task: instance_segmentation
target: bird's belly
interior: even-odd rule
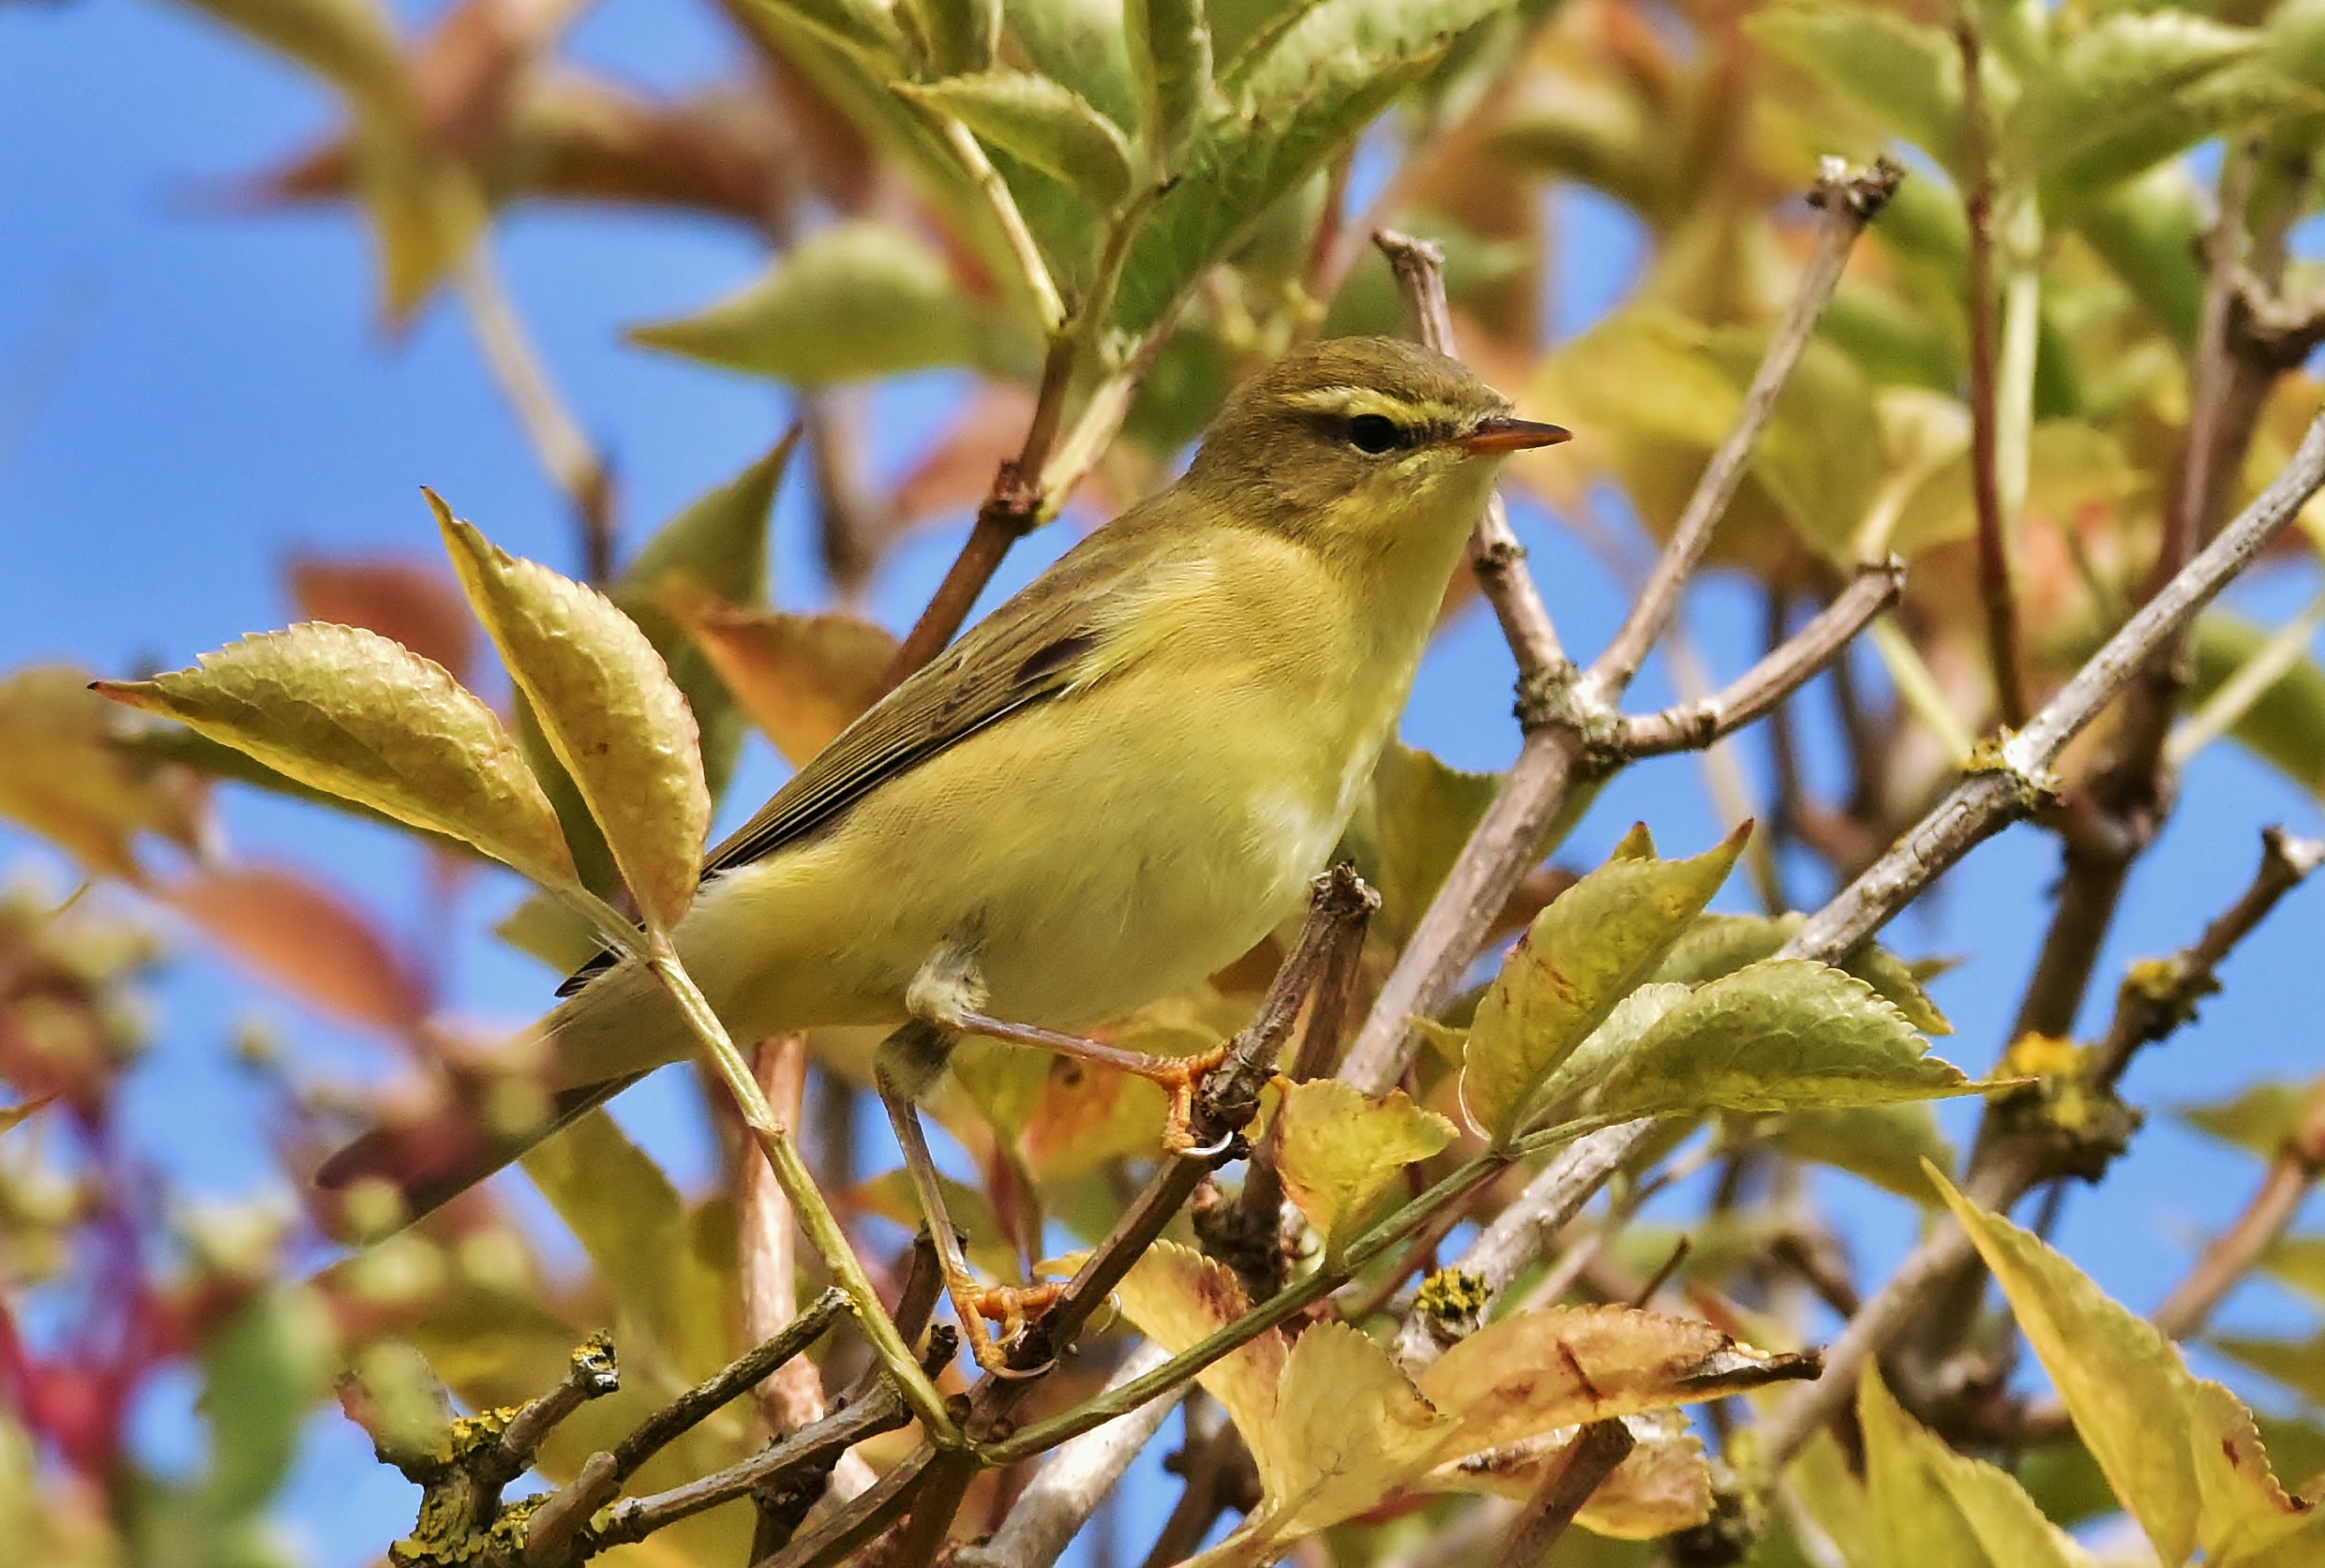
[[[896,1022],[914,974],[941,948],[970,955],[991,1015],[1066,1029],[1102,1022],[1183,989],[1239,958],[1292,913],[1338,839],[1378,739],[1364,732],[1324,735],[1287,722],[1282,704],[1318,694],[1245,680],[1208,694],[1178,692],[1134,702],[1042,704],[878,788],[830,834],[714,882],[681,936],[681,948],[754,953],[716,1000],[733,1026],[759,1033],[822,1023]],[[1137,714],[1137,733],[1110,733],[1093,715]],[[1304,730],[1311,737],[1301,751],[1282,738]]]

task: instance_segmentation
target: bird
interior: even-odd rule
[[[1252,376],[1225,402],[1181,476],[1103,525],[850,724],[705,859],[701,889],[672,934],[679,955],[734,1038],[746,1040],[828,1025],[892,1026],[875,1074],[908,1157],[926,1146],[909,1109],[941,1073],[952,1041],[969,1032],[1108,1059],[1108,1049],[1072,1035],[1199,982],[1246,953],[1294,912],[1338,844],[1402,709],[1452,575],[1508,454],[1568,440],[1563,427],[1517,418],[1511,403],[1456,360],[1398,338],[1342,336],[1296,348]],[[574,976],[523,1041],[549,1109],[522,1127],[376,1127],[323,1163],[317,1179],[326,1188],[385,1178],[410,1216],[426,1213],[654,1068],[687,1054],[692,1038],[664,990],[638,961],[607,954]],[[950,1225],[930,1217],[979,1360],[988,1357]],[[1148,1061],[1183,1098],[1193,1066]],[[924,1204],[938,1198],[933,1169],[919,1172]]]

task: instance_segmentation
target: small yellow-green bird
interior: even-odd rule
[[[852,724],[708,858],[702,889],[674,934],[680,955],[734,1037],[744,1041],[814,1026],[919,1023],[926,1039],[974,1031],[1024,1039],[1107,1021],[1197,982],[1242,955],[1292,913],[1339,840],[1402,709],[1448,581],[1507,454],[1566,440],[1566,430],[1512,417],[1510,403],[1453,360],[1402,341],[1346,337],[1294,351],[1251,380],[1221,413],[1183,478],[1105,525]],[[319,1175],[326,1187],[384,1176],[423,1213],[652,1069],[688,1053],[692,1038],[662,989],[634,961],[587,968],[533,1033],[553,1113],[520,1136],[495,1140],[452,1125],[374,1130],[333,1157]],[[925,1049],[920,1068],[882,1086],[916,1095],[943,1065]]]

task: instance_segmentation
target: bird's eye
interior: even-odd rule
[[[1384,415],[1369,413],[1356,416],[1349,421],[1347,432],[1349,441],[1359,451],[1369,455],[1381,455],[1405,444],[1405,434],[1395,422]]]

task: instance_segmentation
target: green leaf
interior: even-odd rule
[[[1321,169],[1406,87],[1425,75],[1463,31],[1495,16],[1502,7],[1490,0],[1321,0],[1260,52],[1238,84],[1235,112],[1199,131],[1179,164],[1181,177],[1157,203],[1132,247],[1115,306],[1114,325],[1126,332],[1142,333],[1159,320],[1203,269],[1230,252],[1274,203]]]
[[[1133,175],[1132,148],[1120,130],[1073,90],[1044,77],[1023,72],[995,71],[958,77],[922,86],[900,84],[897,90],[963,122],[982,140],[1073,188],[1101,212],[1111,211],[1128,194]]]
[[[564,901],[536,892],[529,896],[492,928],[496,936],[512,947],[538,960],[562,977],[571,975],[604,950],[603,937]]]
[[[1072,89],[1127,133],[1138,127],[1140,110],[1132,74],[1127,29],[1120,0],[1005,0],[1006,27],[1029,65],[1042,75]]]
[[[2002,157],[2021,160],[2039,172],[2072,168],[2109,142],[2128,141],[2142,149],[2157,144],[2152,129],[2159,120],[2173,120],[2181,95],[2211,74],[2258,51],[2263,36],[2251,29],[2227,26],[2185,10],[2163,8],[2107,15],[2074,34],[2048,69],[2035,75],[2002,126],[1998,144]],[[2116,168],[2117,177],[2136,172],[2120,154],[2099,164]],[[2182,143],[2157,147],[2155,158],[2178,150]],[[2080,179],[2101,177],[2097,168],[2085,168]]]
[[[2182,165],[2172,163],[2160,166],[2137,178],[2116,184],[2096,198],[2080,203],[2066,219],[2138,298],[2157,324],[2183,351],[2193,344],[2198,328],[2204,279],[2198,246],[2205,221],[2191,176]]]
[[[688,1244],[686,1208],[678,1191],[656,1163],[637,1146],[603,1109],[590,1111],[522,1156],[521,1166],[582,1246],[596,1273],[626,1312],[666,1347],[678,1339],[672,1296]]]
[[[1900,1012],[1863,981],[1840,970],[1810,961],[1778,959],[1756,963],[1702,986],[1655,1019],[1594,1083],[1556,1082],[1544,1092],[1549,1098],[1582,1089],[1575,1113],[1604,1122],[1698,1111],[1778,1112],[1922,1099],[1973,1092],[1979,1087],[1950,1064],[1925,1054],[1928,1045]]]
[[[1351,1226],[1361,1220],[1404,1166],[1437,1154],[1451,1143],[1457,1130],[1448,1119],[1414,1105],[1402,1089],[1375,1101],[1338,1080],[1315,1080],[1289,1085],[1271,1128],[1284,1191],[1326,1239],[1327,1255],[1336,1255]]]
[[[1774,956],[1805,922],[1804,915],[1734,916],[1706,913],[1698,917],[1651,978],[1659,981],[1695,986]],[[1928,998],[1911,966],[1882,947],[1868,942],[1838,965],[1862,979],[1899,1009],[1915,1028],[1931,1035],[1951,1034],[1951,1023]]]
[[[1725,879],[1746,840],[1742,829],[1708,853],[1687,860],[1664,861],[1638,852],[1645,843],[1628,840],[1612,859],[1564,892],[1534,920],[1477,1008],[1464,1055],[1462,1094],[1467,1114],[1496,1141],[1507,1142],[1527,1123],[1547,1078],[1658,966]]]
[[[98,682],[98,690],[121,702],[176,720],[307,786],[352,799],[396,820],[461,840],[548,887],[572,886],[576,874],[555,814],[512,739],[489,709],[436,665],[375,634],[345,627],[308,623],[244,639],[200,659],[197,666],[137,683]]]
[[[730,605],[764,605],[769,592],[768,530],[773,500],[800,436],[796,426],[741,474],[695,500],[651,538],[613,585],[609,596],[652,643],[694,714],[699,730],[706,786],[714,801],[723,794],[749,724],[710,660],[665,606],[673,592],[707,590]]]
[[[746,10],[763,10],[781,21],[804,29],[874,70],[893,74],[903,57],[903,38],[895,24],[891,7],[875,0],[743,0]]]
[[[2312,656],[2299,659],[2251,705],[2230,731],[2236,740],[2313,795],[2325,799],[2325,671]],[[2192,709],[2199,707],[2271,640],[2272,631],[2225,610],[2212,609],[2199,616],[2193,640],[2197,673],[2184,702]]]
[[[1976,1208],[1934,1172],[1931,1176],[2008,1298],[2020,1329],[2049,1374],[2076,1426],[2124,1506],[2139,1522],[2162,1561],[2180,1564],[2200,1550],[2209,1564],[2316,1561],[2274,1551],[2316,1520],[2278,1487],[2248,1411],[2224,1386],[2194,1378],[2176,1348],[2036,1237],[1999,1217]]]
[[[2306,1116],[2312,1091],[2281,1080],[2251,1083],[2228,1099],[2206,1103],[2183,1103],[2173,1107],[2173,1113],[2185,1124],[2220,1141],[2247,1150],[2266,1161],[2274,1159]]]
[[[1381,894],[1378,926],[1384,935],[1400,944],[1425,912],[1478,821],[1501,786],[1503,775],[1467,772],[1447,765],[1428,752],[1408,747],[1392,736],[1378,758],[1369,788],[1347,829],[1344,845],[1365,880]]]
[[[2261,1257],[2258,1266],[2272,1278],[2308,1297],[2314,1304],[2325,1307],[2325,1234],[2284,1235],[2272,1242]]]
[[[119,744],[122,735],[146,727],[92,691],[87,671],[63,665],[35,665],[0,678],[0,815],[13,819],[65,850],[89,871],[135,882],[144,875],[136,850],[140,834],[160,833],[194,852],[203,839],[202,793],[196,782]],[[152,728],[186,737],[175,724]]]
[[[2030,437],[2030,481],[2026,510],[2066,520],[2088,506],[2108,507],[2139,490],[2147,480],[2128,460],[2116,435],[2081,420],[2047,420],[2035,426]],[[1910,559],[1941,546],[1975,537],[1975,511],[1972,497],[1970,457],[1966,452],[1934,470],[1916,486],[1900,510],[1889,536],[1889,547]]]
[[[1123,0],[1123,29],[1129,43],[1129,64],[1138,100],[1140,133],[1157,170],[1171,169],[1197,130],[1225,107],[1213,78],[1212,42],[1203,0]]]
[[[1769,1145],[1792,1157],[1832,1166],[1918,1204],[1935,1202],[1923,1170],[1924,1162],[1950,1172],[1957,1155],[1940,1131],[1933,1110],[1924,1101],[1895,1104],[1824,1108],[1792,1113],[1774,1121],[1760,1133]]]
[[[200,1352],[204,1382],[201,1407],[213,1439],[204,1501],[213,1521],[223,1524],[259,1512],[283,1484],[296,1456],[304,1417],[327,1389],[337,1349],[330,1315],[313,1291],[294,1285],[262,1290],[238,1307],[205,1337]]]
[[[1887,1563],[1923,1568],[2092,1568],[2096,1560],[2042,1515],[2031,1498],[2008,1473],[1983,1461],[1958,1455],[1898,1407],[1882,1383],[1877,1367],[1868,1366],[1859,1383],[1857,1407],[1866,1450],[1866,1476],[1874,1528],[1887,1541]]]
[[[992,67],[1000,29],[1002,9],[999,0],[898,0],[919,22],[918,31],[927,45],[932,75],[952,76],[986,71]]]
[[[980,355],[968,305],[940,256],[905,230],[870,220],[851,220],[818,232],[799,244],[762,278],[692,317],[634,328],[631,340],[714,365],[812,387],[871,379],[909,370],[973,363]]]
[[[1937,27],[1919,25],[1889,11],[1845,4],[1784,5],[1748,17],[1744,28],[1756,40],[1950,169],[1958,167],[1962,110],[1959,57],[1953,40]]]
[[[532,561],[508,556],[428,493],[457,574],[556,754],[586,802],[649,926],[675,926],[695,891],[710,814],[695,720],[661,658],[640,630],[605,596]]]

